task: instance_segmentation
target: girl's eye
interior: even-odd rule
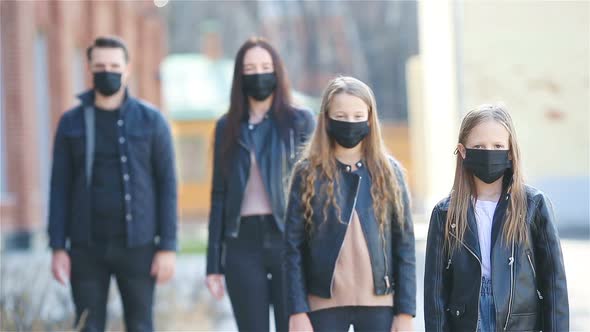
[[[483,147],[480,145],[476,145],[472,148],[476,149],[480,149]]]
[[[504,149],[504,146],[500,144],[498,144],[494,146],[496,147],[494,148],[499,149]]]

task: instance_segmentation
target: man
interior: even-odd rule
[[[88,67],[93,77],[94,89],[79,95],[80,104],[62,115],[55,138],[51,181],[48,231],[52,251],[52,272],[56,280],[65,285],[70,280],[76,311],[76,325],[87,331],[105,331],[107,297],[111,276],[115,277],[122,298],[126,329],[130,331],[153,331],[152,308],[155,284],[168,281],[174,273],[177,242],[176,202],[177,197],[173,147],[169,126],[158,110],[130,95],[126,88],[130,71],[128,50],[124,42],[117,37],[100,37],[87,49]]]

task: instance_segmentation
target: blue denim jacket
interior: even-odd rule
[[[156,108],[126,94],[126,98],[121,106],[120,117],[117,123],[119,136],[119,149],[121,164],[121,180],[124,185],[127,242],[128,248],[155,242],[160,250],[177,250],[177,193],[173,145],[169,126],[163,116]],[[52,250],[67,248],[67,243],[79,245],[92,245],[91,226],[91,208],[92,200],[90,187],[94,154],[94,91],[90,90],[78,96],[82,103],[62,115],[55,137],[50,190],[48,233]]]

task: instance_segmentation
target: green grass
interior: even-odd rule
[[[182,239],[180,242],[180,250],[179,254],[205,254],[207,249],[207,243],[206,241],[193,238],[189,239]]]

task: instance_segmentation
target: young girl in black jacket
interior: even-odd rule
[[[412,329],[412,318],[415,314],[415,255],[413,229],[408,194],[400,164],[386,154],[381,135],[373,93],[367,85],[352,77],[338,77],[330,82],[324,93],[317,128],[303,155],[302,160],[295,168],[290,191],[286,220],[286,252],[287,302],[291,331],[347,331],[350,325],[354,325],[355,331],[407,331]]]
[[[483,105],[466,115],[462,122],[457,149],[457,161],[454,184],[450,196],[439,203],[433,210],[428,233],[424,287],[425,331],[568,331],[568,304],[566,280],[560,245],[550,200],[541,192],[524,184],[520,151],[511,117],[503,107],[496,105]]]

